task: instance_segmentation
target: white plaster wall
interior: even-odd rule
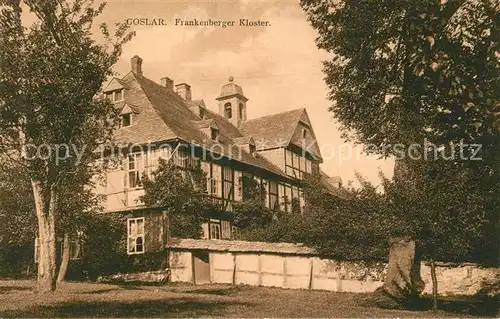
[[[171,282],[193,282],[192,273],[193,275],[192,266],[192,256],[190,252],[184,252],[170,251],[169,262],[171,270]]]
[[[257,286],[260,285],[260,256],[256,254],[236,254],[236,274],[235,278],[236,284],[244,284]]]
[[[271,254],[210,252],[211,279],[213,283],[233,283],[234,260],[236,262],[235,283],[257,286],[270,286],[297,289],[308,289],[311,282],[311,289],[358,293],[375,291],[379,287],[383,285],[387,265],[382,263],[374,264],[330,260],[317,257],[290,256]],[[465,264],[461,266],[447,266],[439,265],[436,269],[440,295],[474,295],[487,284],[491,285],[500,280],[500,268],[482,268],[473,264]],[[192,264],[190,252],[170,252],[171,281],[177,281],[192,282]],[[432,284],[430,274],[430,267],[422,263],[421,268],[421,276],[425,283],[424,294],[430,294],[432,290]]]
[[[301,289],[308,289],[310,280],[311,272],[311,266],[312,260],[310,257],[288,256],[284,258],[286,258],[286,275],[284,287],[286,288]]]
[[[234,258],[232,253],[219,253],[212,252],[210,255],[211,277],[212,283],[233,283],[233,266],[234,268],[233,258]]]
[[[261,260],[261,282],[262,286],[283,287],[284,283],[284,257],[277,255],[263,254],[260,256]]]

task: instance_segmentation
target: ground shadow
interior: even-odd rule
[[[450,296],[448,297],[440,297],[438,300],[438,310],[441,311],[451,313],[479,317],[498,317],[498,299],[493,297],[461,296]],[[431,311],[433,306],[432,296],[426,296],[409,301],[403,302],[394,299],[387,295],[378,294],[374,293],[367,296],[359,303],[366,307],[374,306],[385,309],[401,309],[413,311]]]
[[[170,300],[144,300],[127,303],[114,301],[106,302],[90,302],[80,301],[63,303],[55,305],[41,305],[25,310],[13,310],[0,312],[0,317],[4,318],[21,317],[29,318],[38,317],[191,317],[224,316],[226,307],[230,306],[239,305],[246,306],[243,303],[176,299]]]
[[[498,317],[498,300],[495,298],[471,298],[457,299],[452,299],[439,300],[439,308],[444,311],[453,313],[471,315],[471,316],[488,317]]]
[[[113,291],[118,291],[121,289],[117,288],[110,288],[106,289],[102,289],[94,290],[86,292],[81,292],[81,294],[102,294],[107,293]]]
[[[22,291],[31,290],[31,288],[29,287],[10,286],[0,286],[0,294],[3,293],[5,293],[13,291]]]
[[[203,288],[184,291],[187,293],[200,294],[219,295],[226,296],[231,295],[237,293],[241,291],[241,287],[235,286],[230,286],[232,287],[222,288]]]

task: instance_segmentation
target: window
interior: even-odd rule
[[[200,163],[200,167],[202,170],[204,174],[206,186],[206,188],[204,192],[207,194],[210,194],[211,192],[211,166],[210,162],[201,161]]]
[[[219,140],[218,139],[219,134],[218,129],[214,128],[211,128],[211,139],[217,141],[215,140]]]
[[[286,211],[285,194],[285,187],[283,184],[279,184],[278,187],[278,193],[279,209],[282,211]]]
[[[230,203],[234,198],[234,181],[233,170],[229,167],[223,167],[222,171],[223,175],[222,177],[223,185],[223,189],[222,196],[225,200],[223,203],[225,210],[230,210],[228,205],[232,205]]]
[[[285,154],[285,170],[286,174],[294,177],[299,179],[303,179],[304,173],[315,174],[313,165],[319,165],[316,163],[312,163],[312,161],[305,157],[299,155],[286,149]],[[319,166],[316,170],[316,173],[319,174]]]
[[[199,117],[202,119],[206,118],[205,117],[205,109],[201,107],[199,109]]]
[[[239,106],[239,119],[243,119],[243,111],[244,107],[242,103],[240,103]]]
[[[234,171],[235,175],[235,195],[234,199],[237,201],[241,201],[243,197],[243,179],[242,172],[240,171],[235,171],[237,170]]]
[[[232,107],[230,103],[226,103],[224,106],[224,114],[225,118],[229,118],[228,119],[232,118]]]
[[[222,220],[221,223],[221,238],[224,239],[229,239],[231,238],[232,228],[232,224],[231,222]]]
[[[228,221],[215,219],[210,219],[204,229],[204,234],[203,239],[231,239],[233,230],[232,222]],[[209,233],[205,233],[206,230]]]
[[[210,238],[208,239],[221,239],[222,236],[221,231],[221,226],[219,221],[216,221],[212,222],[212,219],[209,224],[210,232]]]
[[[285,198],[286,212],[292,212],[291,207],[292,195],[291,186],[289,185],[285,185]]]
[[[306,139],[307,135],[307,131],[304,127],[302,130],[302,139]]]
[[[123,99],[123,90],[119,90],[114,92],[114,102],[122,101]]]
[[[124,94],[123,89],[119,89],[121,90],[118,90],[106,93],[106,98],[110,100],[112,103],[122,101],[124,100]]]
[[[193,157],[187,150],[176,149],[178,150],[174,152],[172,156],[173,163],[180,168],[194,168],[198,166],[198,159]]]
[[[131,125],[132,123],[132,113],[127,113],[122,115],[121,127],[127,127]]]
[[[273,209],[277,209],[279,205],[278,202],[278,185],[276,182],[270,181],[269,182],[269,208]]]
[[[128,159],[128,188],[138,188],[142,187],[142,181],[141,181],[144,168],[144,159],[142,153],[132,153],[134,154],[129,154]]]
[[[312,171],[311,166],[312,163],[311,160],[307,159],[305,159],[305,172],[309,174],[311,174]]]
[[[255,156],[256,154],[256,146],[253,144],[249,144],[249,151],[252,156]]]
[[[210,194],[217,197],[222,197],[221,176],[222,178],[221,166],[217,164],[213,163],[211,163],[211,172],[210,176],[211,186]]]
[[[304,200],[302,190],[297,187],[298,186],[293,186],[288,184],[278,185],[278,192],[279,208],[284,211],[289,213],[296,212],[301,212],[304,205]]]
[[[128,233],[127,250],[128,254],[135,254],[144,253],[144,217],[137,218],[131,218],[127,219],[127,235]]]

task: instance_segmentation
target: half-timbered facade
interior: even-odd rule
[[[148,251],[148,238],[153,237],[155,241],[164,242],[167,237],[167,218],[160,208],[148,208],[138,199],[144,193],[141,180],[145,174],[150,175],[158,166],[159,158],[170,159],[181,168],[200,166],[207,176],[206,193],[222,205],[223,209],[228,212],[227,218],[212,219],[204,226],[204,237],[212,239],[230,239],[232,235],[231,212],[233,203],[244,201],[243,182],[246,177],[255,179],[266,191],[265,205],[273,209],[289,212],[300,211],[305,203],[299,181],[307,174],[321,174],[329,188],[328,177],[318,169],[322,159],[313,129],[305,108],[253,119],[247,119],[248,98],[244,94],[242,89],[231,76],[228,83],[222,86],[220,94],[215,100],[218,113],[207,107],[204,100],[193,100],[190,85],[183,83],[175,85],[170,78],[164,77],[157,83],[145,77],[142,71],[142,59],[136,56],[131,61],[131,71],[121,79],[115,77],[103,91],[120,112],[121,124],[114,135],[116,145],[120,145],[121,160],[116,162],[96,191],[106,197],[105,212],[121,212],[127,217],[128,251],[132,254]],[[156,228],[153,233],[147,234],[150,227]],[[148,216],[154,216],[155,221],[148,221]]]

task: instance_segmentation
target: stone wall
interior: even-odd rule
[[[483,292],[490,294],[495,294],[494,290],[496,285],[496,294],[500,293],[498,290],[498,285],[500,282],[500,268],[482,268],[475,264],[467,263],[462,264],[438,263],[436,269],[436,273],[438,284],[438,290],[441,295],[454,295],[458,294],[465,295],[472,295]],[[430,266],[423,262],[421,266],[421,274],[422,278],[425,283],[424,294],[432,294],[432,282],[430,272]]]
[[[305,256],[274,253],[209,251],[210,283],[243,284],[257,286],[268,286],[295,289],[314,289],[341,292],[372,292],[383,284],[387,271],[387,263],[339,261],[328,259],[323,259],[316,256]],[[488,287],[498,286],[500,279],[500,268],[482,268],[474,264],[438,264],[436,270],[440,295],[473,295]],[[171,281],[194,282],[194,269],[191,262],[192,256],[189,250],[183,251],[174,251],[170,253]],[[423,261],[421,269],[422,278],[426,285],[423,294],[430,294],[432,290],[432,285],[429,266]]]

